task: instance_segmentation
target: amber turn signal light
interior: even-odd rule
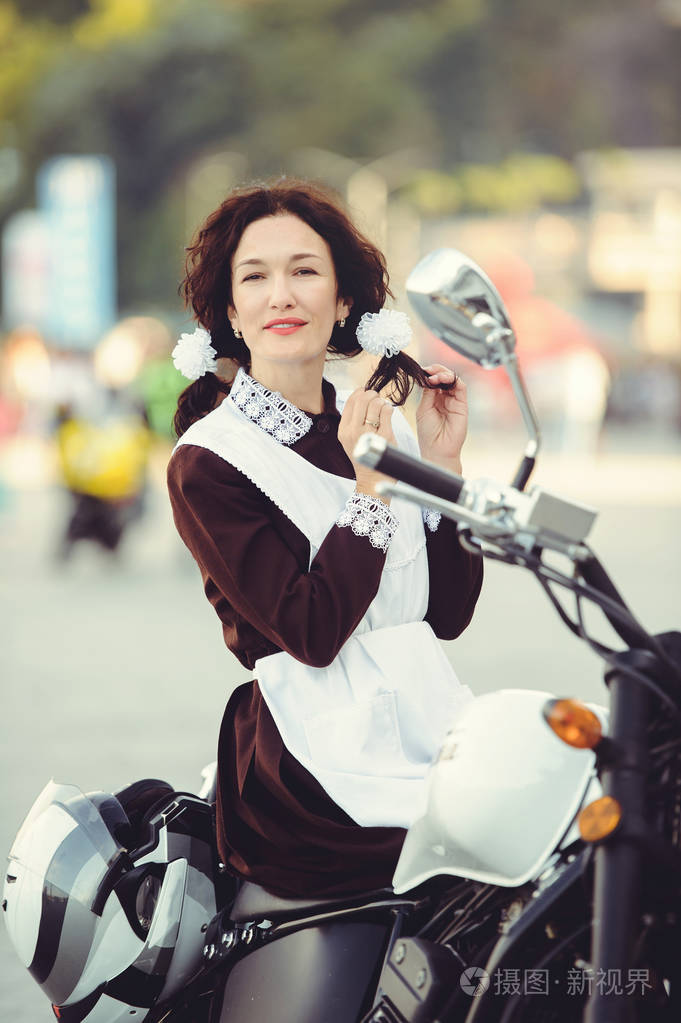
[[[595,749],[602,737],[602,729],[600,721],[595,713],[578,701],[569,699],[553,699],[547,701],[543,708],[543,714],[546,721],[557,736],[565,743],[576,748],[585,749]]]
[[[582,839],[587,842],[595,842],[605,838],[614,832],[621,820],[622,810],[618,801],[610,796],[603,796],[593,802],[582,809],[578,816],[578,826]]]

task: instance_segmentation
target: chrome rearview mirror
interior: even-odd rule
[[[492,282],[476,264],[461,252],[453,249],[439,249],[425,256],[412,271],[407,282],[407,293],[414,310],[427,327],[439,338],[466,357],[487,368],[493,368],[501,364],[503,359],[500,343],[503,337],[504,349],[514,350],[515,340],[501,297]]]
[[[409,300],[418,316],[432,333],[456,351],[487,369],[503,366],[509,377],[530,438],[521,464],[512,485],[523,490],[532,470],[540,444],[539,425],[519,370],[515,348],[515,337],[502,299],[493,283],[475,262],[459,251],[452,249],[440,249],[426,255],[411,272],[406,284]]]

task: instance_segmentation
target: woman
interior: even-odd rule
[[[175,351],[176,364],[195,381],[181,396],[175,422],[180,439],[168,467],[169,490],[177,528],[201,569],[205,591],[222,622],[226,644],[257,677],[236,689],[226,707],[219,740],[217,818],[219,853],[230,871],[283,896],[327,896],[389,886],[407,826],[424,809],[424,774],[456,709],[471,693],[458,682],[435,637],[455,638],[469,623],[481,586],[482,566],[458,545],[454,524],[407,503],[379,496],[375,488],[381,476],[352,460],[358,437],[368,430],[457,472],[466,428],[465,388],[445,366],[422,368],[401,351],[411,335],[404,314],[381,311],[388,291],[384,260],[328,195],[306,182],[285,181],[236,191],[209,217],[189,251],[183,291],[202,328],[182,338]],[[385,352],[368,385],[342,400],[322,374],[328,353],[351,356],[361,353],[360,339],[369,350]],[[400,411],[378,393],[387,383],[402,404],[415,381],[425,388],[417,411],[418,447]],[[220,357],[239,365],[231,387],[216,374]]]

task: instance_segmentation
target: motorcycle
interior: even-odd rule
[[[217,860],[212,813],[215,773],[207,772],[199,795],[174,792],[166,782],[148,778],[112,795],[50,784],[32,809],[11,850],[4,891],[3,911],[15,947],[65,1023],[200,1023],[360,1023],[464,1023],[578,1021],[593,1023],[678,1019],[681,1000],[679,909],[681,858],[681,634],[650,636],[637,622],[585,541],[597,513],[528,484],[539,448],[539,429],[517,365],[513,332],[499,295],[479,266],[453,250],[441,250],[423,259],[409,277],[408,292],[416,311],[438,337],[484,366],[503,365],[509,374],[530,436],[522,463],[509,487],[487,480],[468,481],[401,453],[372,433],[360,439],[355,455],[395,481],[382,484],[385,490],[457,520],[460,542],[474,553],[533,571],[565,624],[607,662],[608,710],[525,690],[500,691],[477,698],[455,719],[429,775],[427,811],[408,831],[390,889],[333,899],[283,899],[250,882],[236,883]],[[599,607],[627,647],[617,652],[589,636],[582,606],[587,601]],[[576,597],[572,616],[557,595],[559,587]],[[571,567],[557,568],[556,555]]]

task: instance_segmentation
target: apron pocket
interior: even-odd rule
[[[395,692],[385,691],[371,698],[362,700],[314,715],[303,721],[311,761],[318,766],[332,771],[371,775],[385,775],[387,769],[404,763],[397,717]]]

